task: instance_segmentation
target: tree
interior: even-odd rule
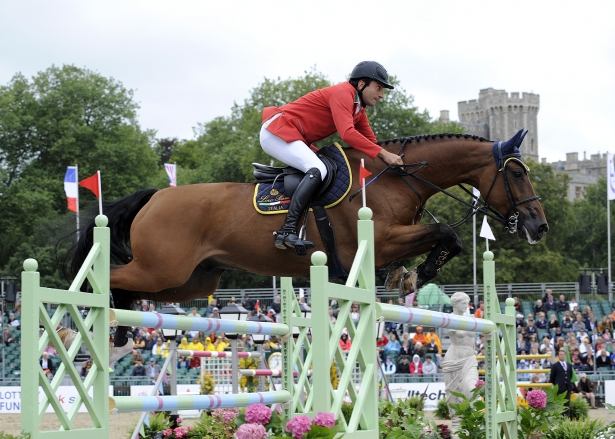
[[[53,66],[29,79],[17,73],[6,86],[0,86],[0,212],[0,266],[5,266],[10,256],[23,244],[32,244],[33,232],[42,221],[52,220],[67,213],[63,182],[67,166],[78,164],[80,180],[101,170],[103,197],[107,199],[119,198],[157,181],[158,175],[165,173],[156,166],[158,159],[152,148],[155,132],[142,130],[137,123],[137,105],[133,99],[133,93],[113,78],[106,78],[95,72],[69,65],[60,67]],[[80,191],[84,202],[95,198],[87,191]]]

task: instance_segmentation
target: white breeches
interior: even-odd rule
[[[321,179],[324,181],[327,171],[325,165],[309,147],[304,141],[295,141],[288,143],[284,140],[268,131],[267,128],[271,122],[283,113],[279,113],[263,123],[260,133],[260,141],[262,149],[269,155],[288,165],[297,169],[305,173],[312,168],[319,168],[321,175]]]

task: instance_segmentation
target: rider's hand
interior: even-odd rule
[[[395,154],[389,152],[382,148],[378,155],[378,157],[382,159],[383,161],[389,165],[403,165],[404,163],[401,157]]]

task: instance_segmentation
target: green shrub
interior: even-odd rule
[[[438,401],[436,412],[435,410],[434,415],[436,419],[446,420],[450,420],[450,411],[447,403],[445,398],[443,398]]]
[[[31,435],[28,433],[22,432],[19,436],[11,435],[13,434],[4,433],[4,431],[0,431],[0,439],[30,439]]]
[[[424,409],[424,397],[422,394],[419,398],[419,396],[413,396],[407,399],[408,406],[420,413],[422,413]]]
[[[429,425],[433,431],[437,427],[433,423],[423,418],[422,412],[416,408],[423,406],[424,395],[415,399],[411,398],[404,400],[398,400],[391,402],[384,400],[379,400],[379,430],[381,439],[420,439],[424,432],[424,426]]]
[[[602,421],[596,419],[592,420],[585,420],[581,421],[565,420],[557,425],[556,429],[555,429],[546,433],[546,439],[593,439],[595,434],[603,425]]]
[[[342,415],[343,415],[346,422],[347,423],[349,423],[352,415],[353,408],[353,404],[344,402],[341,407]]]
[[[586,400],[580,397],[578,397],[570,401],[571,418],[575,420],[583,420],[587,419],[590,407]]]

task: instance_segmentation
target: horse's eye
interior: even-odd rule
[[[523,177],[523,172],[519,170],[514,170],[513,173],[514,178],[518,179],[522,179]]]

